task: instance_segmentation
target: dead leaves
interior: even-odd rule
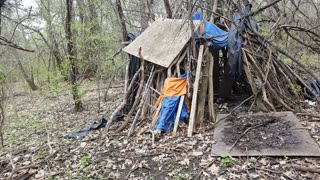
[[[218,175],[220,168],[220,167],[214,164],[212,164],[207,170],[213,175],[218,176]]]
[[[98,131],[89,133],[84,139],[71,140],[62,138],[66,133],[79,127],[83,127],[88,123],[98,118],[90,110],[79,114],[75,114],[71,113],[72,104],[68,103],[67,95],[56,98],[61,102],[39,102],[34,104],[34,108],[31,113],[35,113],[31,116],[49,122],[47,127],[50,132],[50,139],[52,148],[54,153],[49,159],[45,159],[49,153],[49,149],[46,144],[45,132],[40,129],[29,134],[28,129],[19,129],[14,131],[24,134],[26,137],[19,139],[19,146],[13,145],[12,149],[7,149],[2,151],[0,157],[0,177],[8,178],[12,171],[12,166],[10,162],[10,158],[5,155],[11,152],[12,161],[16,167],[26,167],[35,164],[40,166],[27,169],[21,169],[13,174],[11,178],[28,177],[43,179],[47,179],[52,176],[62,179],[69,177],[73,177],[76,179],[101,179],[105,178],[116,179],[137,179],[141,178],[150,179],[165,179],[226,179],[283,179],[287,176],[299,179],[303,178],[307,179],[320,179],[315,173],[303,172],[296,173],[291,165],[308,166],[317,167],[319,164],[319,160],[314,158],[297,158],[293,159],[258,157],[246,159],[247,158],[234,158],[234,163],[228,167],[221,166],[217,158],[210,156],[211,148],[214,141],[212,137],[212,132],[202,132],[195,135],[191,138],[185,138],[183,132],[175,137],[168,134],[163,135],[152,144],[152,137],[144,133],[137,137],[132,138],[128,140],[120,134],[110,135],[106,138],[103,146],[99,146],[100,142],[96,140],[99,135]],[[317,121],[302,120],[304,124],[314,139],[319,143],[320,129],[320,123]],[[89,155],[91,162],[86,167],[82,166],[80,162],[82,157],[86,155]],[[107,102],[103,109],[113,108],[115,102]],[[48,104],[48,108],[42,107],[43,103]],[[278,174],[270,172],[275,170]],[[29,141],[23,141],[24,138]]]

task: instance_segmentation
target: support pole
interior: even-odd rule
[[[204,45],[201,45],[200,47],[198,59],[197,64],[197,66],[195,80],[193,87],[194,88],[193,91],[192,102],[191,106],[190,119],[188,128],[188,132],[187,136],[190,137],[191,137],[193,132],[195,121],[196,112],[197,100],[199,85],[200,76],[202,63],[203,57],[203,55]]]
[[[183,105],[183,104],[185,97],[184,95],[180,97],[180,99],[179,103],[176,117],[174,125],[173,135],[175,136],[177,131],[178,126],[180,118]]]

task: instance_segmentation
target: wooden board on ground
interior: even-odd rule
[[[153,23],[140,35],[131,43],[122,50],[139,58],[138,51],[141,46],[142,50],[142,53],[145,60],[164,67],[168,68],[177,56],[180,53],[192,36],[191,31],[191,25],[190,20],[176,19],[158,19]],[[200,25],[200,21],[193,21],[196,29]]]
[[[274,113],[263,113],[248,115],[242,115],[237,117],[232,121],[225,117],[228,115],[224,114],[218,115],[217,120],[218,123],[214,133],[214,142],[212,149],[212,156],[221,156],[228,153],[232,156],[315,156],[320,157],[320,152],[319,145],[311,138],[309,134],[292,112],[276,112]],[[242,124],[247,124],[243,127],[238,127]],[[264,125],[259,126],[262,122],[264,122]],[[242,122],[250,122],[248,124]]]

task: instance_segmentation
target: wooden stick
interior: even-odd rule
[[[252,57],[250,53],[246,53],[246,56],[249,57],[249,61],[250,59],[253,65],[256,69],[259,76],[256,77],[258,78],[260,82],[263,82],[263,79],[267,79],[266,78],[263,74],[262,70],[259,67],[256,61],[253,56]],[[259,91],[262,91],[262,98],[263,96],[262,100],[267,104],[265,105],[268,105],[272,111],[276,111],[276,110],[272,104],[273,103],[270,103],[267,97],[266,92],[265,84],[262,84]],[[269,83],[269,81],[265,81],[265,82],[268,86],[270,90],[271,88],[271,87]],[[293,110],[282,101],[284,106],[290,108],[287,110]],[[266,110],[269,111],[269,108]],[[280,99],[282,98],[278,99],[279,100],[282,100]],[[278,102],[282,103],[280,101]],[[262,77],[259,77],[260,76]]]
[[[128,139],[131,136],[134,131],[136,124],[137,120],[140,116],[140,114],[143,108],[143,106],[150,89],[149,86],[150,86],[153,79],[154,71],[154,65],[153,65],[151,70],[150,75],[146,84],[142,97],[139,105],[138,110],[132,124],[131,125],[130,129],[129,129],[127,137]],[[140,56],[142,57],[141,54]]]
[[[287,64],[282,61],[279,61],[279,65],[283,66],[284,67],[288,69],[286,70],[289,70],[300,82],[303,86],[307,88],[314,97],[317,97],[317,96],[312,88],[309,87],[300,76],[295,73]],[[320,102],[318,98],[317,99],[317,101]]]
[[[184,51],[183,53],[176,64],[176,69],[179,77],[181,74],[180,67],[180,63],[183,61],[186,56],[188,51],[189,51],[189,47],[187,46]]]
[[[120,106],[118,106],[116,110],[114,110],[110,117],[108,122],[107,123],[104,131],[106,132],[104,133],[107,133],[109,129],[114,118],[119,111],[123,108],[124,108],[127,103],[127,101],[133,86],[134,85],[136,80],[139,76],[139,74],[141,70],[141,68],[139,68],[139,69],[135,74],[133,77],[127,90],[123,101]]]
[[[200,89],[198,103],[197,113],[196,117],[198,121],[197,123],[199,124],[200,128],[202,128],[204,119],[204,112],[206,99],[208,87],[208,72],[210,67],[206,64],[203,68],[202,73],[202,82],[200,86]],[[210,54],[207,47],[205,51],[206,58],[206,62],[207,64],[209,60],[208,58],[208,54]]]
[[[252,91],[255,97],[256,95],[257,97],[257,88],[255,83],[254,82],[252,74],[250,70],[250,65],[248,59],[244,50],[243,48],[242,51],[242,56],[245,73],[248,80],[248,82],[250,85]]]
[[[198,92],[201,69],[202,64],[203,56],[204,45],[201,45],[200,47],[198,59],[196,72],[195,81],[193,87],[194,87],[193,92],[192,102],[190,116],[190,120],[188,128],[188,137],[191,137],[194,129],[194,125],[195,121],[197,101]]]
[[[176,117],[174,125],[173,135],[175,136],[177,131],[178,126],[180,118],[183,105],[185,97],[184,95],[180,97],[179,105],[178,108]]]
[[[261,124],[251,127],[247,128],[237,139],[234,143],[229,150],[229,154],[230,153],[239,141],[245,134],[251,130],[259,127],[268,125],[270,123],[274,123],[275,121],[275,119],[270,119],[272,120],[267,120],[269,121],[264,122]]]
[[[211,53],[208,53],[209,59],[209,87],[208,91],[209,91],[208,103],[210,119],[213,122],[215,122],[216,119],[214,105],[214,90],[213,77],[214,61],[213,57]]]
[[[144,84],[144,80],[145,76],[144,72],[145,72],[144,66],[145,62],[141,52],[141,46],[139,49],[139,53],[141,64],[141,77],[139,86],[135,99],[134,104],[133,104],[131,109],[127,116],[125,121],[123,123],[116,131],[117,133],[121,131],[127,126],[130,121],[130,119],[137,107],[140,100]]]
[[[146,99],[145,97],[144,103],[142,109],[142,111],[140,117],[142,119],[146,119],[146,115],[148,110],[148,104],[149,106],[148,99],[150,99],[150,94],[149,90],[147,94],[146,95]],[[150,87],[149,88],[150,90]]]
[[[284,55],[290,59],[298,65],[306,72],[312,76],[316,81],[320,82],[320,79],[302,63],[303,62],[299,60],[294,57],[286,51],[283,49],[279,47],[267,39],[259,33],[256,30],[252,29],[255,34],[262,39],[268,43],[275,49],[279,52]]]
[[[257,106],[263,111],[267,111],[267,108],[266,108],[258,97],[258,92],[255,82],[254,82],[252,74],[250,69],[251,67],[245,52],[243,48],[242,50],[242,56],[245,73],[254,96],[255,96],[255,101]]]
[[[159,104],[161,105],[159,105],[155,114],[153,118],[153,120],[151,124],[151,127],[149,128],[153,129],[158,120],[160,112],[162,107],[162,103]]]
[[[187,58],[186,69],[188,73],[187,74],[187,96],[186,96],[189,100],[191,96],[191,57],[190,53],[192,52],[192,44],[190,41],[189,45],[190,43],[189,47],[191,48],[188,49]]]

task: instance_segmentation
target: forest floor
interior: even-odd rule
[[[236,158],[228,155],[221,157],[213,157],[210,153],[213,142],[213,124],[208,123],[203,129],[199,131],[191,138],[186,138],[186,132],[182,129],[175,138],[169,134],[164,134],[153,143],[150,135],[135,136],[129,139],[126,138],[127,132],[116,134],[108,135],[105,140],[101,140],[100,130],[92,131],[85,137],[81,139],[64,138],[69,132],[86,127],[93,122],[108,116],[121,102],[123,94],[123,87],[115,87],[110,89],[109,97],[106,102],[101,102],[101,112],[97,114],[97,94],[96,90],[88,91],[83,95],[84,111],[77,113],[73,112],[72,98],[69,90],[53,93],[43,91],[33,92],[25,92],[22,88],[14,87],[13,97],[7,101],[7,112],[4,130],[5,147],[0,150],[0,179],[29,179],[156,179],[268,179],[320,179],[320,174],[299,171],[296,167],[300,166],[319,167],[320,158],[302,157],[248,157]],[[302,124],[308,131],[313,139],[320,145],[320,121],[306,116],[301,116],[300,119]],[[94,83],[88,83],[81,86],[87,89],[95,89]],[[313,107],[308,107],[307,112],[316,113]]]

